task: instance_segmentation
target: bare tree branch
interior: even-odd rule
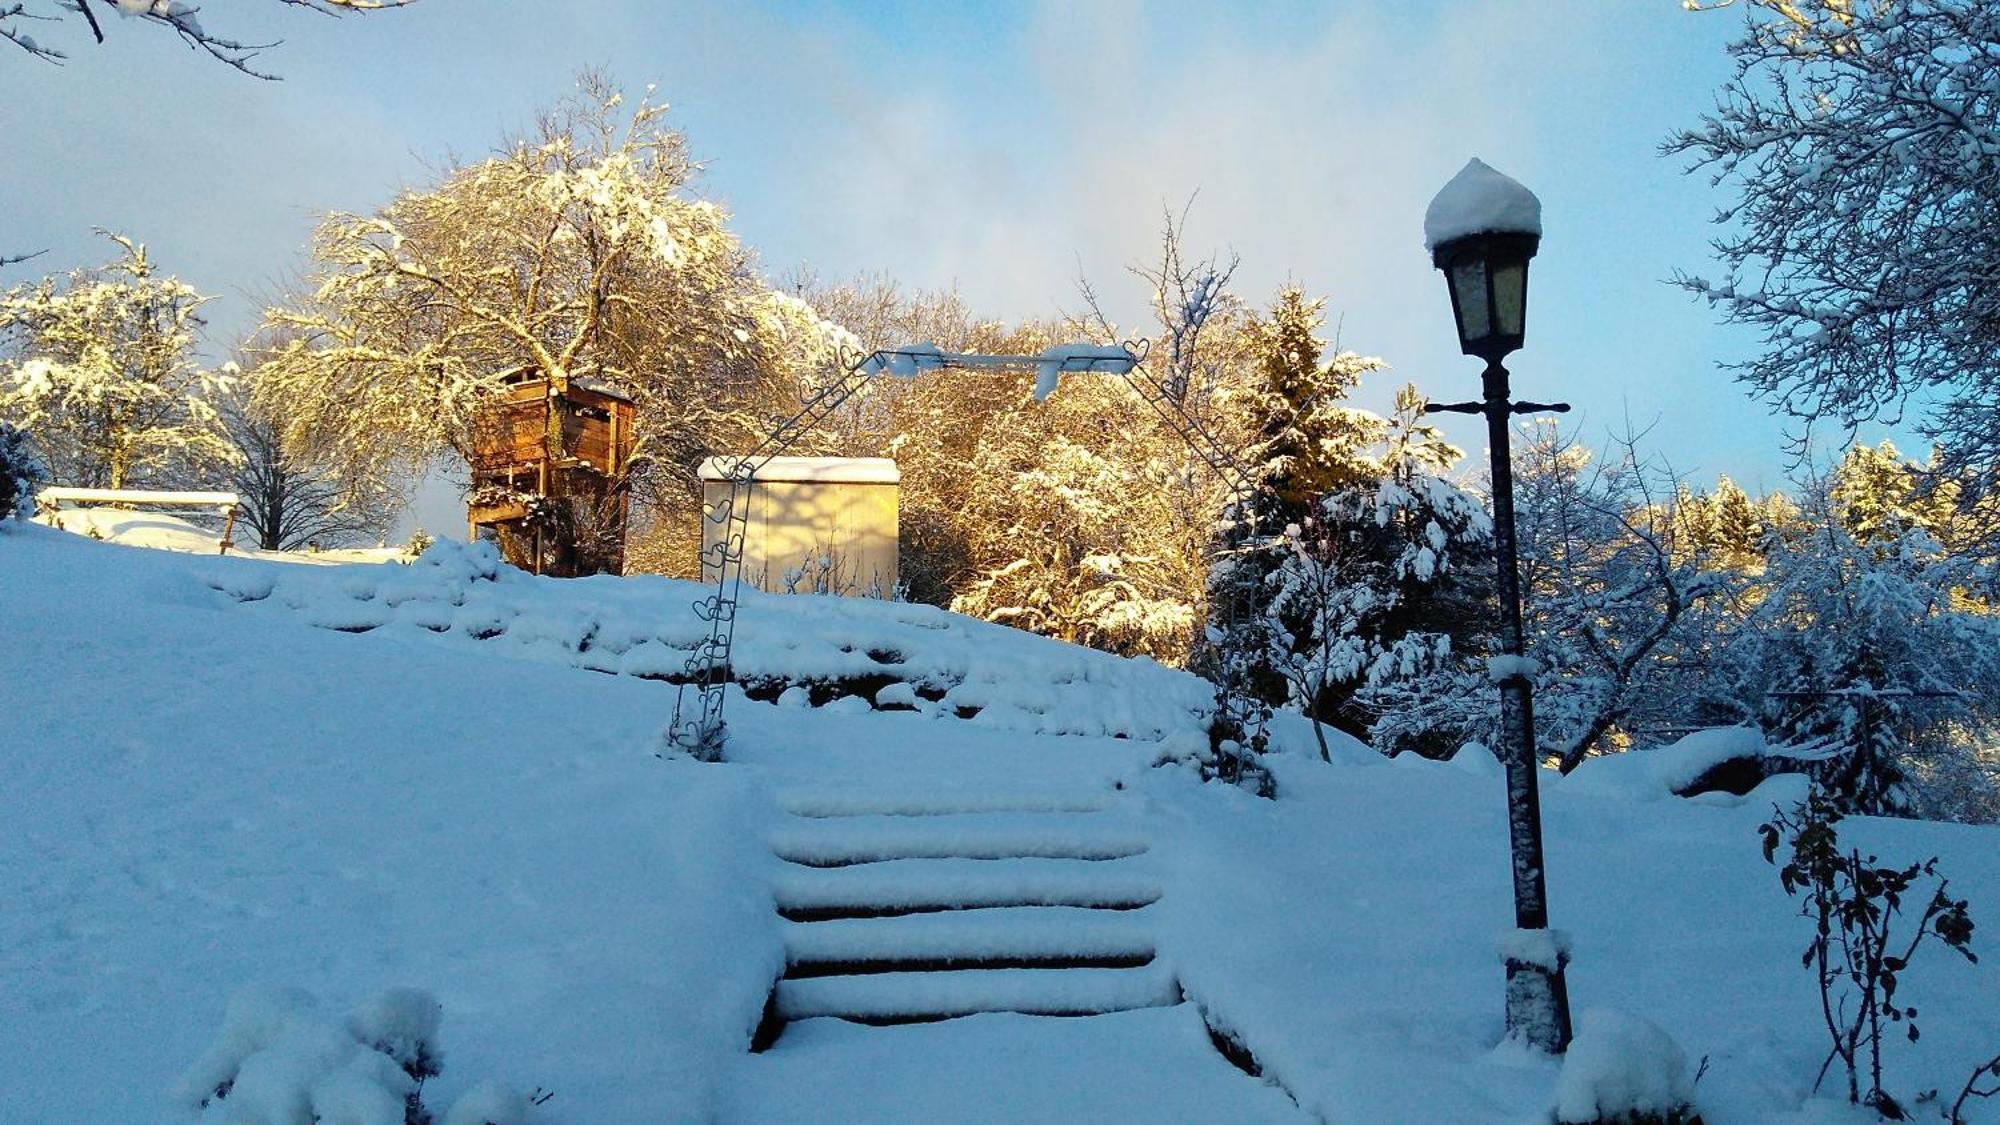
[[[95,0],[123,16],[170,28],[188,45],[245,74],[262,80],[277,81],[279,76],[258,69],[252,62],[261,53],[283,42],[248,43],[209,31],[200,20],[201,7],[178,0]],[[28,0],[0,3],[0,36],[45,62],[60,64],[69,57],[64,51],[41,42],[14,21],[33,20],[60,24],[66,14],[81,15],[96,43],[106,42],[106,32],[90,0],[48,0],[55,11],[47,14],[28,10]],[[335,17],[348,12],[369,12],[406,6],[415,0],[276,0],[281,4]]]

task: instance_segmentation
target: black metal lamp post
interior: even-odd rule
[[[1482,402],[1426,405],[1426,410],[1485,415],[1489,433],[1502,650],[1509,659],[1490,664],[1500,695],[1500,727],[1509,803],[1509,827],[1517,935],[1505,944],[1507,1033],[1543,1050],[1564,1052],[1572,1036],[1564,968],[1568,954],[1565,940],[1549,929],[1529,669],[1523,658],[1523,633],[1511,469],[1510,432],[1513,415],[1542,411],[1567,412],[1568,405],[1512,401],[1503,358],[1523,345],[1529,263],[1540,243],[1539,201],[1526,188],[1474,159],[1438,196],[1426,217],[1426,234],[1434,265],[1446,275],[1462,351],[1485,360]]]

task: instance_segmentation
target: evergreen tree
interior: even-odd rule
[[[1674,535],[1680,553],[1676,562],[1711,556],[1718,539],[1718,527],[1713,499],[1707,493],[1693,491],[1684,483],[1676,485],[1672,508]]]
[[[1857,541],[1880,545],[1894,542],[1913,530],[1920,530],[1942,543],[1950,541],[1958,517],[1956,483],[1915,462],[1905,460],[1893,443],[1886,440],[1873,447],[1856,443],[1833,471],[1828,491],[1831,503],[1842,524]]]
[[[44,473],[25,433],[6,422],[0,420],[0,521],[32,513],[34,493],[44,477]]]
[[[1291,703],[1313,719],[1365,738],[1379,717],[1398,711],[1411,686],[1463,667],[1489,626],[1490,521],[1482,501],[1444,477],[1463,456],[1423,419],[1421,398],[1412,386],[1398,393],[1396,418],[1382,422],[1382,443],[1369,453],[1375,471],[1322,497],[1311,516],[1287,529],[1288,554],[1270,577],[1269,662],[1284,676]],[[1379,749],[1448,750],[1424,731],[1392,725],[1390,737],[1376,741]]]
[[[1362,375],[1385,366],[1380,360],[1343,352],[1323,361],[1324,298],[1309,300],[1298,286],[1282,289],[1267,315],[1253,319],[1246,330],[1255,366],[1255,381],[1245,404],[1255,437],[1246,458],[1252,491],[1239,499],[1227,517],[1208,586],[1211,645],[1230,648],[1250,693],[1266,704],[1283,704],[1295,693],[1273,650],[1274,637],[1290,658],[1302,657],[1312,634],[1293,598],[1278,612],[1293,616],[1272,633],[1273,581],[1295,552],[1286,535],[1312,521],[1319,499],[1380,477],[1381,467],[1373,449],[1387,434],[1388,425],[1380,416],[1344,405]]]
[[[1726,475],[1719,478],[1716,490],[1710,502],[1713,523],[1710,547],[1721,564],[1738,569],[1751,565],[1758,557],[1762,531],[1754,505],[1746,493]]]
[[[1364,374],[1383,368],[1382,361],[1343,351],[1322,363],[1324,344],[1317,334],[1324,324],[1325,297],[1308,300],[1301,289],[1293,285],[1281,291],[1268,315],[1252,321],[1247,329],[1256,361],[1258,380],[1248,408],[1257,422],[1257,439],[1248,459],[1260,482],[1259,521],[1267,530],[1277,530],[1305,515],[1316,500],[1335,491],[1360,484],[1379,472],[1369,449],[1385,437],[1385,423],[1379,416],[1344,405]]]

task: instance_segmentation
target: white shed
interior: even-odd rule
[[[743,574],[746,581],[764,590],[890,597],[898,582],[899,470],[893,458],[775,457],[758,469],[750,485]],[[729,498],[730,485],[724,470],[732,459],[709,458],[698,469],[709,511]],[[724,525],[703,519],[704,579],[712,581],[718,576],[707,552],[721,537]]]

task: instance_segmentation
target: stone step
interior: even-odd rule
[[[876,918],[857,918],[786,925],[787,974],[795,977],[924,970],[1013,967],[1131,967],[1151,962],[1154,951],[1150,916],[1145,909],[1120,912],[1071,907],[1006,907]]]
[[[1110,808],[1116,796],[1110,792],[1048,787],[1024,787],[1013,789],[928,790],[899,792],[875,789],[790,791],[778,793],[778,805],[798,817],[829,818],[874,815],[907,816],[931,816],[986,812],[1097,812]]]
[[[1162,887],[1135,859],[1089,862],[1066,859],[1022,858],[999,860],[943,858],[893,860],[828,868],[789,867],[780,871],[773,883],[780,914],[794,921],[893,916],[926,912],[1012,906],[1067,906],[1129,911],[1158,900]]]
[[[915,858],[1009,859],[1014,858],[1062,858],[1084,860],[1110,860],[1146,852],[1146,834],[1118,818],[1092,813],[1006,811],[933,816],[866,814],[824,819],[799,818],[774,829],[769,840],[774,854],[790,862],[816,868]]]
[[[1043,1015],[1081,1016],[1174,1004],[1182,998],[1173,975],[1157,963],[1137,968],[1035,969],[1031,968],[973,969],[939,972],[902,972],[780,980],[774,995],[774,1010],[780,1019],[795,1020],[828,1016],[873,1023],[909,1022],[950,1018],[982,1012],[1012,1012]]]

